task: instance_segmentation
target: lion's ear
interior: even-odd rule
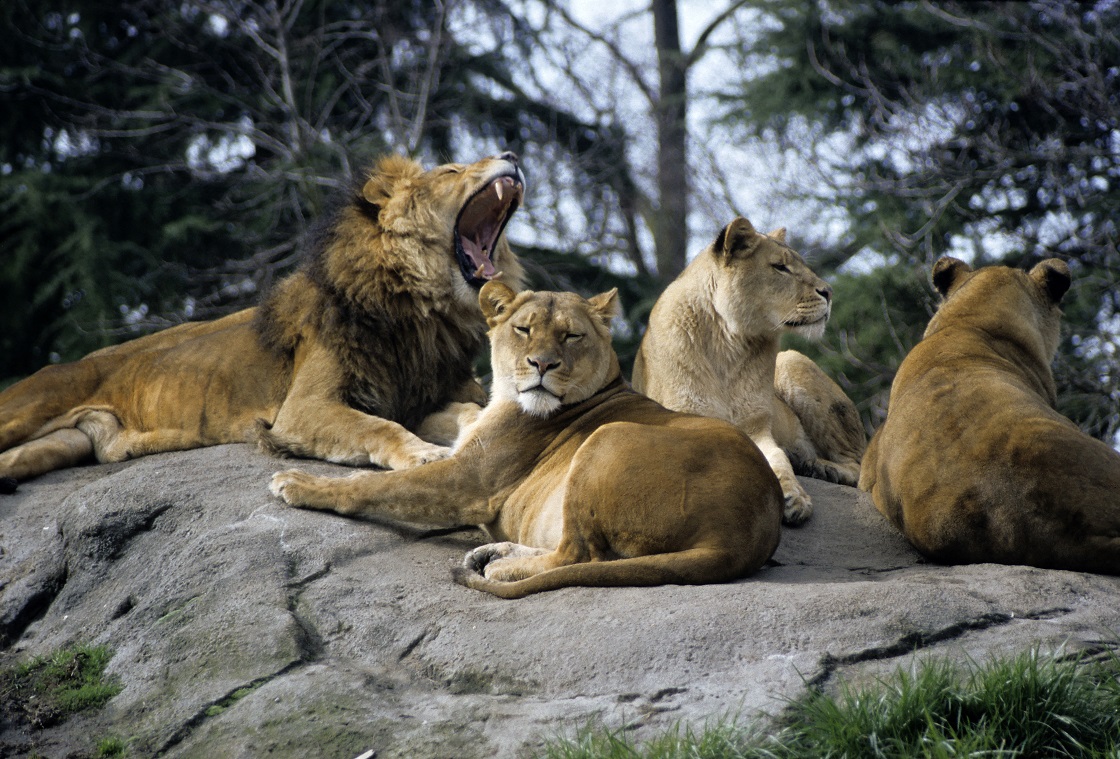
[[[787,229],[783,227],[769,232],[767,236],[781,243],[786,243],[787,235]]]
[[[932,268],[931,278],[933,285],[943,297],[947,297],[951,290],[963,280],[963,276],[971,272],[971,267],[965,262],[950,256],[946,256],[937,260]]]
[[[423,173],[422,167],[411,159],[398,155],[390,155],[381,159],[371,173],[363,187],[361,193],[362,197],[370,204],[380,209],[392,195],[398,183],[403,179],[412,178]]]
[[[479,300],[480,306],[489,326],[493,327],[500,317],[506,314],[516,294],[510,287],[501,282],[492,280],[485,283],[479,292]]]
[[[1071,276],[1067,263],[1058,258],[1045,259],[1030,270],[1029,277],[1040,285],[1054,304],[1059,303],[1071,285]]]
[[[728,259],[737,254],[742,255],[751,253],[761,239],[761,235],[745,217],[737,217],[721,231],[713,245],[712,249],[716,257],[721,259],[726,258]]]
[[[621,305],[619,301],[617,288],[612,288],[611,290],[591,297],[588,301],[592,308],[592,311],[597,315],[608,325],[613,318],[621,315]]]

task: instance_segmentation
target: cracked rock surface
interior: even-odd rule
[[[682,721],[697,725],[725,715],[775,714],[809,682],[831,688],[842,679],[859,682],[932,654],[981,661],[990,653],[1017,653],[1029,648],[1114,649],[1120,641],[1120,578],[1001,565],[946,567],[926,564],[856,490],[803,478],[817,510],[805,527],[786,529],[772,565],[740,583],[716,586],[563,590],[508,602],[452,584],[449,568],[483,539],[481,533],[378,524],[286,508],[266,490],[271,472],[292,465],[243,446],[224,446],[54,473],[21,485],[16,494],[0,497],[0,661],[8,662],[78,643],[106,644],[116,652],[108,669],[124,687],[104,708],[32,734],[0,723],[0,755],[60,757],[90,751],[97,737],[129,738],[132,755],[183,757],[355,757],[371,749],[380,757],[519,757],[592,721],[632,729],[639,740]],[[346,468],[302,460],[297,466],[320,473],[347,473]]]

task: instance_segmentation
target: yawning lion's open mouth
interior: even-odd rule
[[[492,259],[494,248],[505,226],[519,205],[523,194],[523,186],[519,175],[507,174],[495,179],[470,198],[460,212],[454,231],[455,254],[464,278],[472,287],[479,288],[487,281],[500,274]]]

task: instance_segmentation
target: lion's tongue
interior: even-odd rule
[[[496,271],[490,256],[491,251],[486,249],[483,241],[489,239],[488,235],[480,235],[474,239],[466,237],[462,238],[463,249],[475,267],[474,276],[479,277],[492,278]]]
[[[493,252],[491,248],[496,240],[499,226],[511,199],[507,194],[514,183],[511,179],[503,177],[497,180],[470,202],[459,220],[460,236],[464,251],[474,265],[476,277],[492,278],[496,271],[490,257]]]

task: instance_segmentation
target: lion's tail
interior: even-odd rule
[[[670,553],[641,556],[610,561],[576,563],[553,568],[518,581],[499,581],[488,579],[464,566],[453,569],[453,578],[460,584],[507,599],[521,598],[530,594],[574,586],[598,587],[651,586],[668,584],[691,585],[727,582],[745,577],[759,568],[769,556],[764,556],[756,562],[750,562],[723,549],[704,547]]]

